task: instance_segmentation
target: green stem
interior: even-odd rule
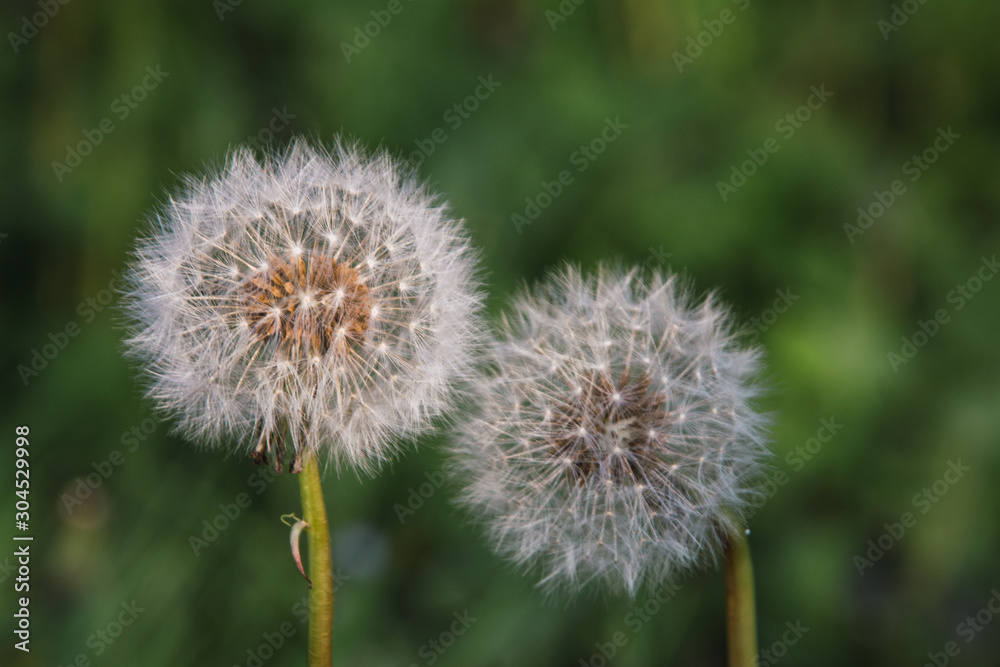
[[[334,596],[328,520],[322,492],[319,466],[315,455],[309,454],[305,458],[302,472],[298,474],[303,508],[303,518],[308,524],[308,568],[311,585],[309,596],[308,667],[332,667],[332,633],[334,606]]]
[[[729,536],[725,554],[725,570],[727,593],[727,635],[729,667],[752,667],[756,664],[757,654],[756,620],[755,611],[753,572],[749,548],[745,533],[741,531],[736,535]]]

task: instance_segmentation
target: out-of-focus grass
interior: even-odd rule
[[[342,48],[386,3],[345,6],[323,2],[234,4],[182,2],[68,2],[30,39],[0,56],[2,237],[4,433],[23,422],[32,426],[32,653],[23,656],[4,643],[4,665],[69,665],[80,655],[98,665],[245,665],[286,621],[295,630],[265,665],[304,664],[304,629],[297,606],[306,590],[289,556],[280,514],[299,509],[294,481],[286,475],[264,485],[250,462],[190,448],[160,422],[133,450],[128,432],[154,416],[120,354],[120,331],[112,311],[88,306],[122,267],[142,216],[178,184],[177,175],[220,163],[230,146],[256,136],[281,145],[297,132],[328,141],[337,132],[408,158],[440,127],[445,136],[418,169],[464,219],[482,252],[494,312],[506,294],[564,258],[589,266],[602,257],[670,267],[704,290],[717,288],[746,322],[766,314],[780,288],[799,297],[762,332],[773,388],[765,407],[776,412],[773,470],[787,474],[753,524],[762,649],[780,641],[788,621],[810,629],[781,659],[791,665],[917,665],[955,640],[962,664],[987,664],[997,652],[997,627],[987,626],[967,641],[958,624],[984,607],[997,586],[999,386],[1000,280],[987,281],[961,308],[950,295],[998,251],[1000,53],[994,33],[1000,11],[994,2],[927,3],[885,40],[876,22],[891,15],[891,3],[588,1],[550,29],[555,3],[495,0],[441,3],[409,2],[348,63]],[[685,582],[674,599],[639,624],[633,607],[647,603],[585,594],[573,602],[548,601],[491,554],[451,504],[456,490],[445,484],[401,523],[396,507],[443,465],[437,441],[430,439],[374,479],[327,476],[328,501],[341,573],[335,643],[339,663],[359,665],[600,665],[597,651],[621,629],[628,640],[613,659],[616,665],[721,664],[724,658],[721,574],[710,571]],[[196,557],[188,541],[242,492],[253,502]],[[780,148],[723,202],[717,185],[772,136]],[[907,190],[853,243],[844,229],[898,178]],[[903,165],[949,127],[962,136],[914,183]],[[916,524],[860,576],[856,562],[905,511],[915,514]],[[679,73],[673,56],[727,8],[735,19]],[[519,233],[511,219],[567,168],[574,180]],[[941,308],[951,317],[897,373],[888,360]],[[71,322],[81,329],[26,385],[18,369]],[[608,117],[629,126],[582,173],[573,153],[596,137]],[[822,84],[834,95],[789,137],[775,126]],[[972,469],[924,512],[914,499],[958,459]],[[116,449],[124,458],[79,507],[65,501]],[[10,1],[0,11],[6,32],[18,33],[40,5]],[[801,465],[795,455],[829,417],[844,427]],[[432,645],[466,609],[476,620],[438,660]],[[67,173],[67,154],[106,118],[114,127]],[[98,636],[133,599],[144,611],[109,645]],[[475,92],[481,75],[501,83],[474,111],[447,113]],[[122,100],[158,65],[168,74],[133,106]],[[0,522],[13,525],[13,500],[0,502]],[[0,600],[12,600],[12,578],[5,573]],[[9,477],[13,448],[5,448],[3,471]]]

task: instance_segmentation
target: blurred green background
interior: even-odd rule
[[[338,133],[407,158],[463,219],[482,252],[493,312],[511,290],[565,258],[590,266],[605,256],[684,272],[700,290],[717,288],[767,350],[773,390],[765,407],[776,412],[771,496],[752,524],[759,612],[762,665],[921,665],[935,658],[956,665],[1000,664],[1000,620],[985,608],[999,586],[1000,284],[989,261],[1000,249],[1000,82],[999,4],[985,0],[881,2],[527,0],[318,2],[7,0],[0,9],[5,41],[0,58],[0,153],[3,393],[1,535],[13,533],[14,425],[31,425],[32,652],[12,650],[13,541],[0,546],[2,665],[259,665],[304,665],[303,582],[292,564],[279,514],[300,510],[294,478],[263,479],[248,460],[196,450],[156,420],[121,352],[111,290],[142,219],[185,174],[218,164],[235,144],[281,145],[297,133],[328,142]],[[586,592],[574,600],[548,600],[492,554],[452,504],[455,488],[435,485],[442,462],[437,441],[427,440],[374,479],[326,476],[335,557],[344,582],[338,592],[335,649],[339,665],[600,666],[620,630],[611,665],[724,665],[724,590],[719,569],[691,577],[667,605]],[[204,522],[228,525],[195,554],[189,536],[207,536]],[[603,147],[598,139],[608,119],[628,126]],[[571,177],[557,197],[539,196],[565,169]],[[465,611],[474,621],[456,638],[448,630]],[[915,518],[898,539],[890,534],[907,511]],[[841,426],[831,439],[819,431],[830,418]],[[969,471],[939,482],[959,460]],[[237,498],[251,501],[231,521]]]

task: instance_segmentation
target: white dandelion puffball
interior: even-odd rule
[[[177,430],[193,441],[219,446],[228,441],[264,463],[271,454],[279,471],[284,461],[286,432],[291,438],[293,470],[307,452],[371,472],[455,402],[456,382],[467,378],[473,363],[481,298],[476,277],[476,257],[459,222],[384,154],[366,158],[357,148],[337,143],[329,152],[296,140],[286,150],[259,163],[247,148],[233,152],[221,172],[207,179],[190,178],[152,219],[148,238],[140,239],[130,267],[126,310],[131,326],[128,350],[144,367],[153,401],[177,419]]]
[[[633,594],[642,585],[655,586],[702,563],[715,561],[726,538],[743,528],[741,520],[759,492],[754,485],[768,451],[765,440],[766,418],[754,410],[761,353],[737,346],[726,313],[711,297],[695,305],[675,277],[654,273],[650,277],[605,266],[588,278],[572,267],[550,275],[537,289],[519,294],[488,353],[489,368],[479,387],[478,411],[464,422],[453,446],[452,472],[466,485],[459,501],[484,523],[497,551],[518,565],[541,572],[543,587],[573,589],[593,581]]]

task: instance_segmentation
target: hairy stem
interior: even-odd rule
[[[308,667],[332,667],[332,633],[334,606],[334,596],[328,520],[322,492],[319,466],[315,454],[307,454],[305,458],[302,471],[298,476],[303,510],[303,520],[308,523],[308,566],[311,588],[309,595]]]
[[[752,565],[746,534],[741,530],[738,534],[729,537],[725,553],[725,572],[727,592],[727,636],[729,667],[755,667],[757,655],[757,645],[754,588]]]

